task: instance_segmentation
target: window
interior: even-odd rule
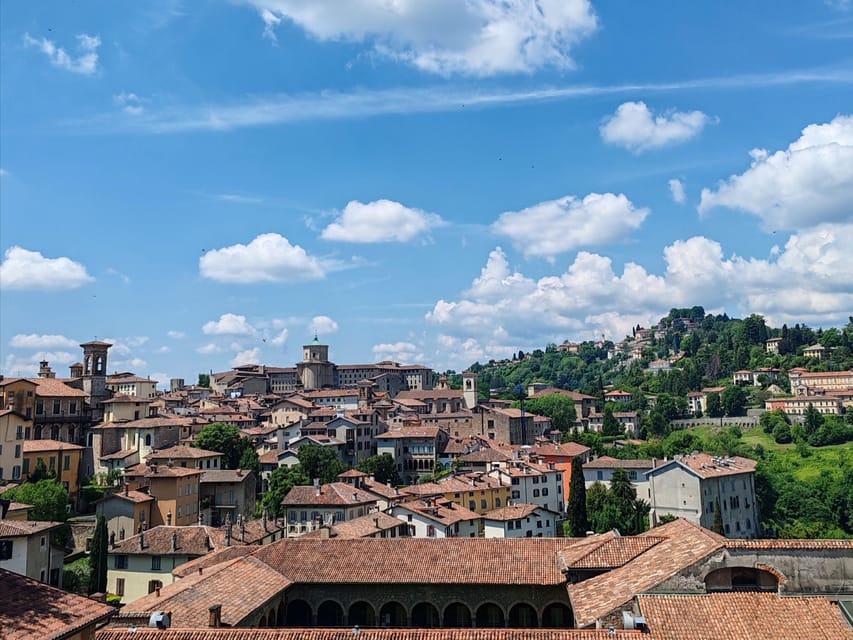
[[[427,536],[430,537],[435,537],[436,535],[436,531],[434,526],[432,525],[428,525],[427,528]]]
[[[519,478],[515,477],[513,477],[510,484],[518,486],[520,482]]]
[[[69,403],[69,413],[73,415],[77,413],[77,403],[73,401]]]
[[[21,445],[19,444],[15,446],[15,453],[14,457],[16,458],[20,458],[21,456]]]
[[[730,533],[730,526],[729,524],[725,524],[724,529],[725,529],[725,533],[728,534]]]
[[[604,475],[603,471],[599,470],[596,473],[596,479],[600,481],[604,479]]]
[[[44,402],[41,398],[36,401],[36,414],[41,416],[44,412]]]
[[[481,507],[482,509],[486,509],[488,505],[487,500],[483,499],[482,501],[481,499]]]
[[[158,589],[162,588],[163,584],[161,580],[151,580],[148,584],[148,592],[149,594],[154,592]]]
[[[542,527],[542,522],[541,520],[537,520],[536,523],[536,527],[541,529]]]
[[[21,467],[20,465],[16,465],[14,466],[13,467],[13,474],[12,479],[15,480],[19,480],[21,477]]]
[[[157,571],[161,570],[161,556],[157,555],[151,557],[151,571]]]
[[[542,496],[547,496],[548,494],[548,488],[546,487],[544,488],[542,488],[541,492]]]
[[[501,499],[496,497],[495,500],[495,507],[497,508],[501,507]]]
[[[16,439],[21,440],[19,439],[23,439],[23,426],[19,424],[16,428]]]
[[[513,490],[512,493],[512,499],[519,499],[520,497],[520,491],[518,490]]]
[[[540,490],[538,489],[533,489],[533,497],[539,497],[540,495]]]
[[[182,517],[182,508],[183,507],[179,506],[177,508],[177,516],[178,518]]]
[[[116,555],[114,558],[114,569],[126,569],[128,565],[128,555]],[[123,595],[123,591],[122,593],[119,595]]]
[[[13,540],[0,540],[0,560],[7,560],[11,559],[12,555],[13,547]]]
[[[70,455],[64,455],[63,460],[63,470],[65,471],[69,471],[70,469],[70,461],[71,463]]]
[[[539,478],[538,476],[534,476],[533,479],[533,484],[538,484],[540,479]]]
[[[60,400],[54,400],[53,403],[53,413],[54,415],[58,415],[60,413],[61,409],[61,404]]]
[[[41,536],[40,541],[40,545],[43,549],[45,547],[46,543],[46,536]]]
[[[125,592],[125,582],[124,578],[116,578],[116,595],[123,597]]]
[[[470,500],[472,501],[469,501],[469,508],[471,511],[475,511],[476,509],[476,503],[474,500]]]

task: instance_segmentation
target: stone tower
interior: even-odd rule
[[[108,398],[108,392],[106,388],[107,366],[107,351],[113,344],[96,340],[81,344],[83,352],[82,389],[86,394],[88,403],[92,413],[92,419],[98,423],[103,419],[103,407],[101,403]]]
[[[303,361],[297,364],[297,373],[304,390],[309,391],[334,385],[334,366],[328,359],[329,346],[319,342],[319,337],[315,334],[314,340],[307,345],[303,345]]]
[[[474,409],[478,404],[478,397],[477,374],[470,371],[465,371],[462,373],[463,383],[463,396],[467,409]]]

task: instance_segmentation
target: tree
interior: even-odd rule
[[[575,456],[572,461],[568,504],[566,510],[569,536],[583,537],[589,529],[590,524],[587,515],[587,498],[581,456]]]
[[[47,479],[32,483],[25,483],[14,489],[4,492],[3,497],[14,501],[32,505],[34,508],[30,511],[29,519],[39,521],[66,522],[68,515],[67,505],[68,501],[68,492],[60,483],[52,479]]]
[[[357,467],[359,470],[372,476],[378,482],[383,483],[389,483],[396,486],[402,484],[402,480],[399,475],[396,462],[392,456],[388,453],[369,457],[363,460]]]
[[[805,412],[803,423],[805,434],[807,438],[816,432],[823,424],[823,415],[814,407],[812,403],[809,403]]]
[[[107,589],[107,565],[108,537],[106,521],[103,515],[99,515],[97,519],[89,557],[90,572],[89,577],[89,593],[105,593]]]
[[[244,438],[237,427],[220,422],[216,422],[205,426],[195,439],[195,446],[207,450],[222,453],[224,458],[224,469],[239,469],[246,449],[254,449],[250,439]]]
[[[716,392],[711,392],[707,394],[706,400],[707,412],[709,417],[715,418],[723,416],[723,411],[720,394]]]
[[[742,387],[731,385],[726,387],[722,394],[721,399],[722,406],[727,416],[738,416],[743,414],[746,402],[746,395]]]
[[[608,491],[606,486],[601,482],[596,481],[592,484],[586,493],[587,501],[587,512],[591,529],[597,532],[602,532],[607,530],[606,523],[603,522],[604,512],[605,506],[607,502]]]
[[[711,529],[715,532],[721,535],[724,535],[724,529],[722,519],[722,509],[720,499],[718,496],[715,501],[715,507],[713,523]]]
[[[198,381],[197,383],[199,387],[208,388],[210,387],[210,374],[199,373],[198,376]]]
[[[606,436],[615,436],[623,434],[623,430],[620,424],[614,416],[612,407],[609,403],[605,405],[602,429],[602,434]]]
[[[321,484],[335,482],[338,475],[344,471],[345,467],[333,449],[317,445],[304,445],[299,448],[297,455],[303,471],[310,479],[319,479]]]
[[[552,426],[556,429],[562,432],[568,431],[573,425],[577,418],[574,401],[569,397],[563,394],[557,393],[552,393],[539,398],[530,399],[525,402],[525,409],[531,413],[546,416],[551,419]]]
[[[269,478],[268,490],[261,499],[260,504],[261,513],[265,508],[271,517],[278,517],[284,514],[282,503],[283,499],[294,486],[301,485],[309,485],[312,481],[303,471],[301,465],[297,464],[290,467],[279,467],[273,470]]]

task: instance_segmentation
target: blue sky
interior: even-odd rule
[[[150,2],[2,3],[0,13],[0,367],[5,375],[32,375],[43,357],[62,376],[80,356],[79,342],[96,338],[114,341],[109,367],[166,380],[251,362],[290,367],[316,329],[339,364],[387,359],[451,369],[568,339],[621,338],[637,323],[648,325],[674,306],[704,305],[709,312],[763,313],[769,321],[839,327],[853,310],[853,6],[845,0],[762,3],[587,2],[583,0],[236,0],[229,2]]]

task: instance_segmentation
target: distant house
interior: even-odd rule
[[[408,524],[410,537],[440,538],[461,537],[477,537],[481,529],[481,516],[475,512],[451,501],[438,498],[426,498],[398,504],[391,509],[391,514]]]
[[[484,537],[489,538],[551,537],[556,537],[556,525],[559,514],[533,504],[519,503],[494,510],[483,515]]]
[[[62,586],[64,548],[56,546],[52,543],[51,534],[65,525],[61,522],[27,521],[0,519],[0,570],[4,569],[43,582],[48,582],[54,586]],[[0,583],[0,593],[5,593],[5,583]],[[5,598],[1,600],[0,611],[5,607]]]
[[[615,402],[615,401],[627,403],[631,402],[633,400],[633,396],[631,393],[620,390],[613,390],[604,394],[604,398],[605,402]]]
[[[257,484],[256,476],[250,471],[237,469],[235,470],[207,470],[203,472],[199,480],[200,502],[200,510],[206,522],[214,526],[218,526],[227,522],[237,522],[238,518],[250,517],[255,511]]]
[[[337,482],[328,484],[309,486],[294,486],[282,501],[285,511],[285,518],[287,522],[287,533],[289,537],[302,535],[325,524],[330,525],[361,517],[376,510],[378,498],[373,494],[343,482]]]
[[[630,459],[619,459],[607,456],[602,456],[583,464],[584,483],[587,489],[596,482],[601,482],[608,486],[616,469],[623,469],[637,492],[638,497],[647,500],[649,499],[648,480],[644,473],[654,468],[656,464],[654,460]]]
[[[780,344],[784,339],[780,337],[776,337],[774,338],[770,338],[765,341],[765,349],[766,353],[771,354],[775,354],[779,353],[779,348]]]
[[[811,358],[819,360],[826,358],[829,354],[829,350],[821,344],[814,344],[814,345],[807,347],[803,350],[803,355],[807,358]]]
[[[625,432],[630,435],[636,435],[639,431],[639,414],[635,411],[628,411],[626,412],[613,412],[613,416]],[[604,413],[592,413],[588,419],[588,429],[599,433],[603,431]]]

